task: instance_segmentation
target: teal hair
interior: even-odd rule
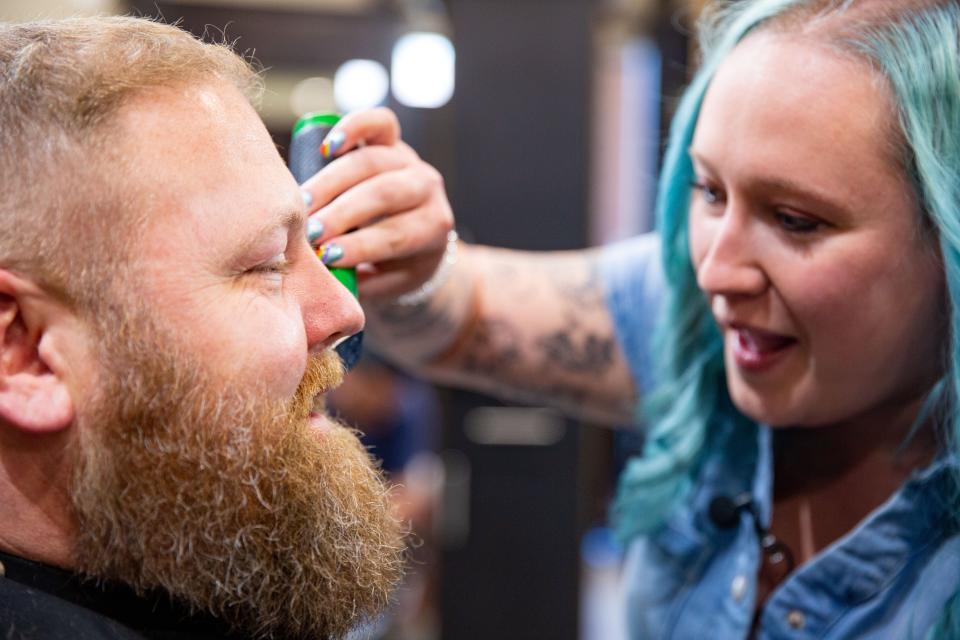
[[[946,422],[947,442],[955,456],[960,452],[960,413],[956,409],[960,395],[960,269],[960,45],[960,6],[951,3],[905,16],[898,24],[879,26],[850,44],[865,55],[887,78],[897,103],[901,130],[908,147],[905,161],[923,210],[938,232],[948,291],[950,314],[950,337],[946,346],[948,357],[943,387],[948,407]],[[940,619],[927,636],[932,639],[960,638],[960,589],[948,602]],[[955,507],[955,516],[960,512],[960,497],[955,483],[953,495],[945,496]]]
[[[630,459],[622,475],[612,514],[620,538],[626,540],[660,527],[671,509],[688,491],[707,445],[708,424],[719,419],[744,419],[729,404],[725,385],[722,342],[704,296],[698,287],[689,254],[687,220],[693,171],[689,153],[704,94],[719,65],[739,42],[758,25],[794,7],[803,0],[764,0],[757,2],[743,2],[717,22],[717,27],[702,35],[704,61],[682,99],[673,120],[659,184],[656,218],[663,245],[662,258],[668,289],[654,341],[655,364],[660,384],[642,408],[649,425],[643,456]]]
[[[657,219],[662,241],[662,261],[668,288],[654,343],[657,372],[661,383],[642,408],[650,427],[643,456],[630,461],[622,476],[612,515],[622,540],[657,530],[691,488],[702,460],[711,447],[709,426],[725,420],[751,424],[730,403],[726,388],[721,337],[711,317],[706,298],[698,288],[689,253],[687,220],[693,168],[688,154],[704,95],[720,63],[747,34],[767,23],[784,25],[784,30],[806,30],[837,48],[857,55],[885,77],[898,110],[899,132],[891,130],[892,142],[902,150],[902,163],[916,191],[926,223],[938,233],[948,289],[950,337],[945,336],[944,425],[952,455],[960,456],[960,332],[960,70],[960,9],[953,1],[779,0],[741,0],[722,11],[702,38],[704,62],[683,97],[673,121],[658,192]],[[960,591],[950,599],[929,638],[960,638]],[[812,20],[840,17],[819,33]],[[960,494],[956,491],[946,497],[960,514]],[[851,13],[851,20],[843,20],[843,11]]]

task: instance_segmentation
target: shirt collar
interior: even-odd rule
[[[75,573],[9,554],[0,552],[0,561],[4,569],[1,579],[10,580],[33,590],[43,592],[97,613],[133,629],[163,632],[190,632],[224,638],[234,638],[222,622],[210,616],[190,613],[189,608],[176,602],[164,592],[151,592],[140,596],[125,585],[105,582],[83,577]]]

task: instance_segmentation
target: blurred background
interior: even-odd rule
[[[473,242],[537,250],[569,249],[612,242],[649,229],[655,181],[666,125],[688,75],[691,25],[706,0],[2,0],[0,21],[103,13],[133,13],[172,22],[209,39],[228,41],[263,65],[266,91],[260,114],[285,156],[295,118],[307,111],[340,111],[385,104],[397,112],[408,143],[444,174],[461,237]],[[620,552],[605,524],[608,504],[621,463],[642,444],[638,434],[582,424],[540,407],[510,406],[477,394],[436,388],[401,374],[372,356],[367,356],[331,401],[342,417],[359,428],[398,486],[397,507],[415,528],[411,572],[393,610],[375,628],[356,633],[358,638],[471,640],[475,638],[617,640],[625,638],[618,590]]]

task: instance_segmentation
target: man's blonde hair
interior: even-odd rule
[[[136,175],[137,167],[127,164],[117,151],[116,115],[125,103],[154,89],[220,82],[232,83],[255,103],[262,89],[258,72],[227,45],[205,43],[176,27],[134,17],[99,17],[0,25],[0,185],[0,267],[28,276],[67,301],[86,308],[98,304],[105,289],[122,271],[127,244],[138,224],[139,197],[124,190],[125,177]]]

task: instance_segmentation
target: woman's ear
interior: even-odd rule
[[[0,429],[5,426],[36,434],[55,432],[68,427],[74,419],[74,403],[59,367],[51,367],[51,360],[57,357],[49,348],[41,348],[51,318],[47,317],[58,305],[53,305],[46,294],[33,283],[0,269]]]

